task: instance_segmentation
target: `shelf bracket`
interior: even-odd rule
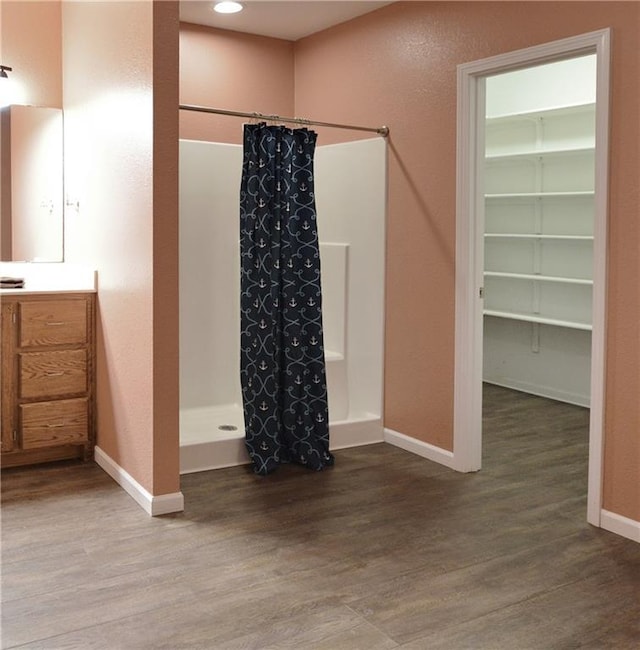
[[[531,350],[532,353],[536,354],[540,352],[540,327],[539,323],[531,323],[532,327]]]

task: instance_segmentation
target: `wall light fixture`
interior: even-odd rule
[[[13,99],[12,94],[11,81],[7,73],[12,71],[11,67],[3,65],[0,65],[0,108],[11,104]]]

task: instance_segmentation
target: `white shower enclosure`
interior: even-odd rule
[[[180,472],[188,473],[249,463],[244,444],[244,426],[239,376],[240,348],[239,192],[242,168],[242,146],[181,139],[180,143]],[[323,316],[328,385],[331,449],[382,442],[385,213],[387,161],[386,141],[379,138],[317,147],[315,161],[315,185],[322,274]]]

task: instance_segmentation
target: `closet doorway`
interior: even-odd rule
[[[458,172],[456,290],[456,358],[453,465],[462,472],[481,469],[483,383],[589,407],[588,522],[600,525],[603,426],[606,244],[608,89],[608,29],[458,66]]]
[[[485,81],[485,163],[479,171],[484,197],[484,279],[483,382],[585,407],[590,406],[590,368],[592,316],[596,57],[591,54],[487,77]]]

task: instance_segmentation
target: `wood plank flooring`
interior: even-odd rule
[[[2,472],[2,648],[61,650],[234,649],[431,650],[640,649],[640,545],[586,525],[587,410],[494,387],[485,386],[484,469],[475,474],[462,475],[383,443],[336,452],[336,467],[318,474],[290,465],[263,479],[243,467],[183,476],[186,512],[151,519],[95,464],[63,463]]]

